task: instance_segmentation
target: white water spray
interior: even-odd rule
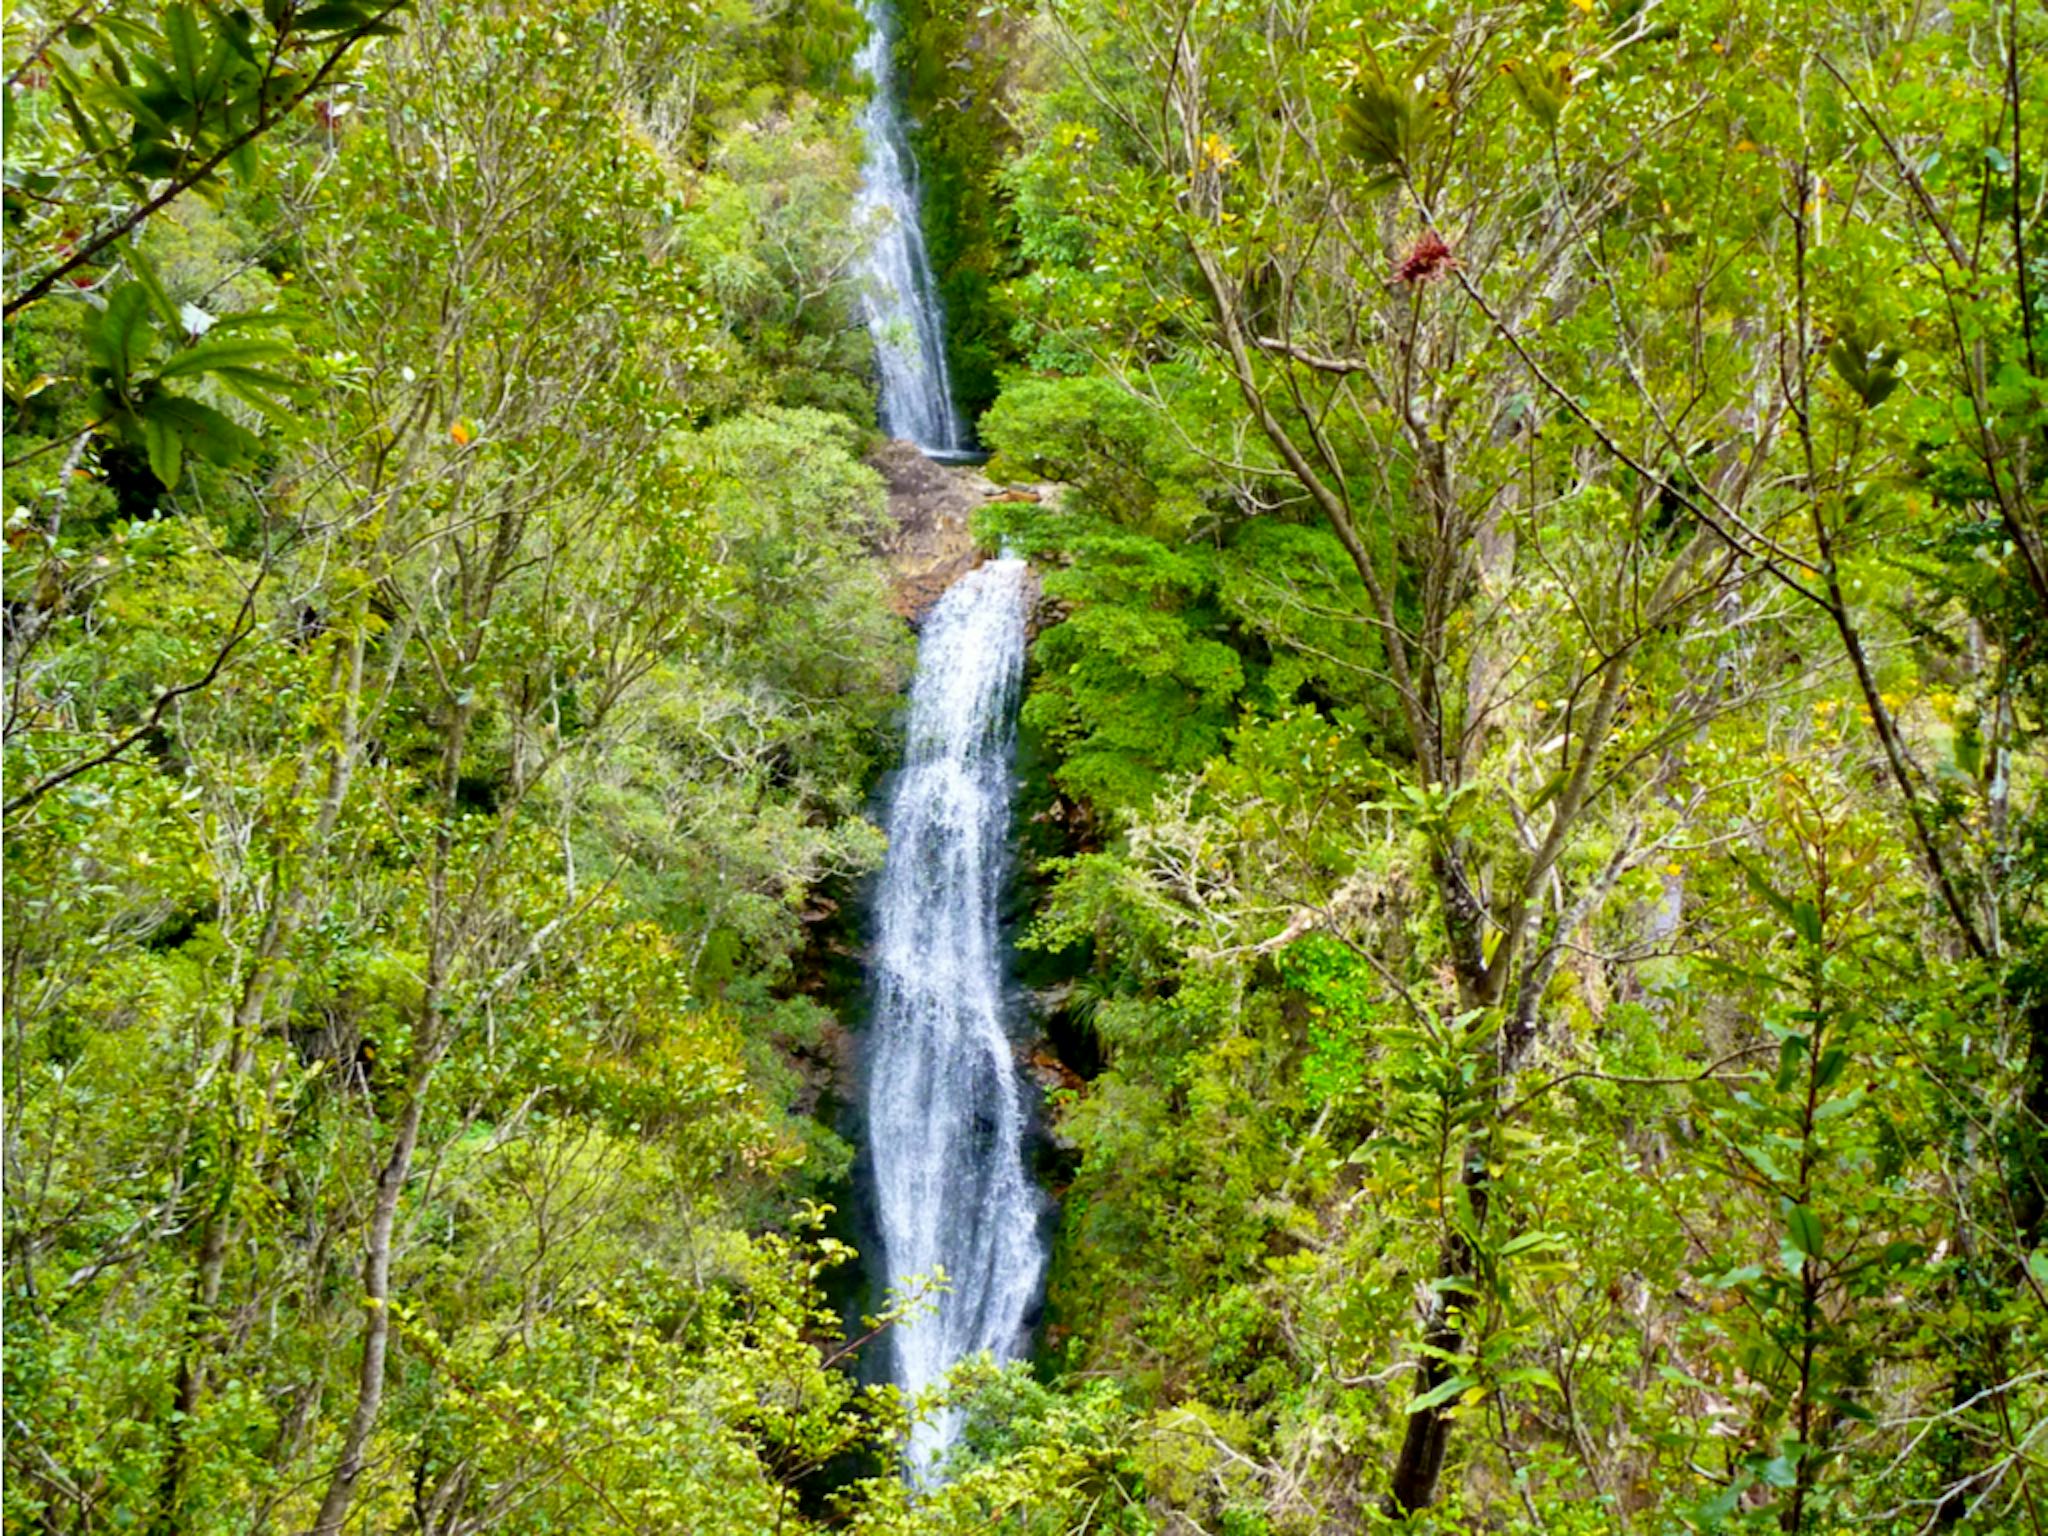
[[[1044,1265],[1037,1225],[1042,1198],[1025,1173],[1023,1091],[1007,1027],[996,911],[1006,865],[1015,711],[1025,648],[1026,564],[1006,558],[985,564],[949,589],[925,621],[912,693],[905,762],[887,809],[888,854],[880,878],[875,966],[876,1006],[868,1055],[868,1120],[883,1249],[892,1288],[942,1268],[950,1285],[937,1307],[893,1332],[895,1382],[910,1394],[934,1385],[957,1361],[985,1350],[1002,1362],[1020,1353]],[[913,1475],[924,1478],[959,1430],[957,1413],[918,1427],[909,1450]]]
[[[878,227],[864,270],[863,301],[879,367],[882,427],[890,434],[942,455],[972,447],[953,402],[945,349],[944,318],[923,238],[917,168],[904,123],[892,55],[894,27],[888,0],[863,0],[869,31],[855,63],[872,81],[873,91],[862,116],[864,160],[855,214],[863,227]]]

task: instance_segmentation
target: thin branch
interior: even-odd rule
[[[162,191],[93,236],[82,240],[62,262],[6,302],[0,318],[12,318],[18,311],[44,297],[66,276],[97,259],[106,248],[136,229],[151,216],[206,179],[228,159],[274,127],[320,87],[351,49],[410,0],[400,0],[378,12],[369,23],[348,34],[299,90],[278,107],[264,106],[248,128],[218,149],[194,170],[171,180]]]
[[[0,814],[10,816],[32,805],[58,787],[87,772],[115,761],[157,728],[171,705],[181,698],[209,687],[220,675],[235,652],[255,630],[254,608],[266,571],[259,571],[247,590],[232,631],[201,676],[162,691],[142,723],[102,751],[42,778],[0,806]]]

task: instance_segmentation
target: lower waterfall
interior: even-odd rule
[[[1027,566],[1019,559],[986,562],[950,588],[925,619],[911,698],[905,759],[885,813],[889,846],[879,885],[874,959],[875,1009],[867,1054],[867,1116],[881,1241],[891,1288],[943,1269],[949,1286],[932,1311],[893,1329],[893,1379],[908,1395],[922,1391],[964,1358],[986,1350],[1001,1362],[1021,1352],[1045,1265],[1038,1227],[1042,1198],[1024,1168],[1026,1111],[1009,1029],[997,913],[1008,844],[1015,720],[1025,650]],[[908,1456],[913,1476],[926,1479],[959,1430],[958,1414],[950,1411],[916,1429]]]

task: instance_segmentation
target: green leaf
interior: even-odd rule
[[[1764,877],[1760,870],[1747,860],[1735,855],[1731,855],[1751,888],[1770,908],[1789,923],[1795,922],[1792,902],[1776,890]]]
[[[53,85],[62,106],[84,146],[95,155],[106,153],[110,140],[80,105],[72,84],[65,78],[69,70],[60,63],[53,72]]]
[[[1744,1265],[1704,1279],[1704,1283],[1715,1289],[1726,1290],[1761,1279],[1764,1272],[1760,1265]]]
[[[125,397],[137,357],[146,349],[151,332],[148,316],[148,295],[142,286],[131,281],[116,288],[108,298],[106,308],[93,315],[85,327],[89,356],[108,377],[113,394]]]
[[[140,142],[127,160],[126,169],[144,177],[164,177],[174,175],[183,163],[183,155],[166,140],[152,138]]]
[[[247,12],[238,8],[225,13],[221,18],[222,28],[217,40],[217,48],[227,50],[251,66],[258,64],[254,18]]]
[[[1898,371],[1901,354],[1858,325],[1852,324],[1844,329],[1829,353],[1829,360],[1838,377],[1861,399],[1867,409],[1876,409],[1895,391],[1900,381]]]
[[[1777,1183],[1786,1182],[1786,1175],[1771,1155],[1761,1146],[1749,1144],[1739,1145],[1738,1150],[1761,1172],[1768,1178]]]
[[[1410,165],[1435,136],[1438,127],[1433,104],[1409,88],[1385,78],[1363,77],[1340,110],[1346,147],[1377,182],[1397,183],[1400,171]]]
[[[109,32],[101,32],[99,39],[99,48],[114,81],[122,87],[131,84],[132,75],[124,55]]]
[[[1846,1094],[1829,1100],[1818,1107],[1814,1116],[1815,1123],[1824,1123],[1850,1114],[1860,1107],[1866,1096],[1865,1091],[1861,1086]]]
[[[175,334],[184,328],[176,306],[168,296],[153,265],[139,248],[129,251],[126,259],[137,281],[146,294],[153,309],[167,332]]]
[[[1841,1416],[1861,1423],[1870,1424],[1876,1422],[1876,1415],[1871,1409],[1853,1399],[1841,1394],[1826,1394],[1822,1400]]]
[[[362,30],[372,34],[388,27],[388,23],[373,23],[373,19],[382,8],[378,5],[358,3],[354,0],[329,0],[310,8],[296,17],[296,28],[311,33],[348,32]]]
[[[1436,1408],[1455,1399],[1478,1384],[1475,1379],[1462,1375],[1453,1375],[1433,1388],[1410,1399],[1401,1410],[1403,1415],[1411,1415]]]
[[[197,103],[202,97],[202,40],[196,15],[192,7],[181,0],[164,10],[162,17],[163,31],[177,75],[177,86],[186,103]]]
[[[1732,1483],[1697,1505],[1697,1517],[1702,1528],[1709,1531],[1717,1530],[1735,1511],[1745,1490],[1742,1483]]]
[[[1695,1390],[1705,1392],[1712,1392],[1718,1390],[1714,1385],[1669,1364],[1659,1364],[1656,1368],[1657,1374],[1666,1381]]]
[[[1547,129],[1555,129],[1572,92],[1572,73],[1568,55],[1555,55],[1550,59],[1511,60],[1501,66],[1501,71],[1516,98]]]
[[[281,342],[248,336],[229,336],[204,340],[174,354],[158,371],[158,376],[165,379],[220,372],[229,369],[252,373],[254,364],[289,360],[292,351]],[[278,376],[264,374],[258,376],[267,379]],[[290,381],[279,379],[279,383],[288,385]]]
[[[220,387],[239,400],[262,413],[276,426],[290,430],[299,426],[299,418],[287,407],[287,402],[303,398],[305,392],[292,381],[255,370],[223,369],[210,375]]]
[[[159,394],[150,400],[146,409],[148,417],[162,419],[181,434],[185,450],[220,466],[229,467],[246,462],[262,450],[262,441],[219,411],[198,401],[182,396]]]
[[[1817,1259],[1823,1255],[1823,1233],[1819,1218],[1809,1206],[1789,1202],[1785,1204],[1788,1238],[1793,1247],[1806,1257]]]
[[[231,332],[242,333],[292,328],[296,322],[291,315],[275,310],[251,310],[234,312],[216,317],[208,335],[209,339],[220,340]],[[290,348],[285,348],[286,355],[292,355]]]
[[[166,489],[175,489],[181,477],[184,453],[184,441],[179,429],[167,415],[150,411],[141,417],[141,426],[152,472]]]
[[[161,111],[175,105],[159,91],[146,92],[130,85],[105,84],[101,92],[134,120],[132,141],[138,144],[144,140],[161,141],[169,137],[172,130]]]
[[[1788,1091],[1796,1080],[1801,1065],[1807,1054],[1808,1036],[1794,1032],[1786,1035],[1780,1044],[1780,1060],[1775,1082],[1776,1089],[1781,1093]]]
[[[1792,920],[1795,930],[1810,945],[1816,947],[1821,945],[1824,937],[1822,920],[1815,904],[1805,900],[1797,900],[1792,905]]]
[[[1823,1051],[1816,1073],[1816,1086],[1823,1091],[1831,1088],[1851,1059],[1850,1054],[1843,1046],[1832,1046]]]

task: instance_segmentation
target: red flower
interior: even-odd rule
[[[1457,260],[1451,249],[1441,236],[1432,230],[1421,235],[1400,260],[1393,273],[1393,281],[1400,283],[1421,283],[1446,274],[1457,266]]]

